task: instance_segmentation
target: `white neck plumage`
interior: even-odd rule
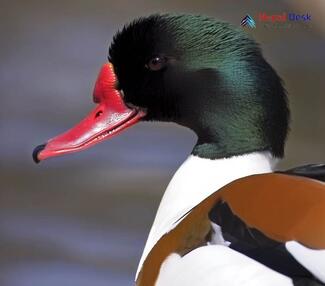
[[[160,238],[176,226],[184,216],[189,211],[210,195],[227,184],[239,178],[255,174],[273,172],[277,160],[268,152],[255,152],[249,154],[216,160],[206,159],[191,155],[187,159],[176,172],[168,186],[165,192],[159,207],[137,270],[137,276],[142,267],[143,263],[150,251]]]

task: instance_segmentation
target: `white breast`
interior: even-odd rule
[[[175,174],[168,186],[163,197],[159,207],[152,227],[150,232],[137,270],[136,279],[148,254],[161,237],[177,226],[191,209],[197,205],[210,195],[227,184],[239,178],[255,174],[272,172],[276,161],[269,152],[255,152],[249,154],[222,159],[212,160],[206,159],[191,155],[181,166]]]

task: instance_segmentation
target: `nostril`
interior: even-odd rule
[[[95,117],[96,118],[100,117],[103,113],[103,111],[99,110],[101,111],[96,112]]]

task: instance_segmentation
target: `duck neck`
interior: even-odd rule
[[[138,271],[142,268],[142,264],[152,248],[163,235],[175,227],[186,215],[189,211],[209,196],[224,186],[232,181],[249,175],[272,172],[273,171],[277,160],[268,152],[254,152],[248,154],[226,158],[213,160],[199,157],[194,155],[190,155],[177,171],[170,182],[161,201],[142,256],[139,266]]]
[[[270,153],[271,152],[255,152],[238,156],[233,156],[229,158],[217,159],[213,160],[199,157],[194,155],[190,155],[177,171],[170,182],[166,190],[157,213],[157,216],[161,214],[161,219],[165,220],[166,215],[176,217],[181,216],[213,193],[232,181],[249,175],[272,172],[273,171],[277,161]]]

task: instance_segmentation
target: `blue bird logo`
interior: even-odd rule
[[[247,14],[242,20],[241,22],[241,26],[245,27],[246,26],[250,27],[251,28],[256,28],[256,24],[254,20],[251,16]]]

